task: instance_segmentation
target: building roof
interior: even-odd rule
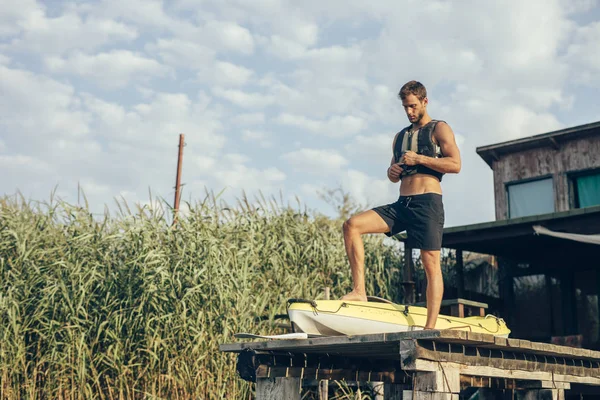
[[[600,245],[535,233],[534,226],[539,225],[556,232],[562,232],[587,235],[600,233],[600,206],[594,206],[585,208],[511,219],[446,228],[443,233],[442,247],[504,257],[520,262],[537,262],[556,265],[567,263],[571,264],[575,261],[585,263],[582,267],[587,267],[598,264],[598,259],[600,255]],[[396,239],[404,242],[406,238],[406,232],[395,236]]]
[[[499,160],[502,155],[542,147],[552,147],[556,149],[560,148],[560,143],[569,140],[590,135],[600,135],[600,121],[596,122],[564,129],[513,140],[490,145],[477,147],[476,151],[486,162],[491,168],[494,160]]]

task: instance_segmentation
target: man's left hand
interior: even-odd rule
[[[413,151],[408,151],[403,154],[403,155],[401,159],[401,164],[404,164],[408,166],[414,166],[420,163],[420,158],[421,156]]]

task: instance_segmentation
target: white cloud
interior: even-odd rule
[[[574,71],[578,73],[573,77],[576,82],[584,84],[590,84],[599,87],[598,78],[600,74],[600,60],[598,54],[600,54],[600,22],[595,22],[577,29],[573,42],[568,46],[566,58],[571,64]]]
[[[21,187],[38,198],[45,197],[54,186],[60,184],[62,193],[75,195],[78,181],[86,182],[86,194],[90,195],[90,204],[102,210],[101,203],[111,203],[113,195],[126,189],[137,194],[139,199],[146,198],[149,186],[156,194],[170,197],[174,177],[179,133],[185,133],[184,165],[193,165],[194,156],[200,154],[206,158],[201,166],[209,167],[211,158],[224,146],[225,138],[221,133],[221,111],[213,105],[209,97],[202,93],[193,99],[184,94],[149,91],[147,101],[131,105],[103,100],[90,94],[79,94],[73,87],[30,72],[0,66],[0,130],[2,134],[2,147],[10,150],[10,155],[2,158],[6,178],[3,182],[2,189],[9,192]],[[190,176],[198,166],[184,168],[184,177]]]
[[[254,72],[250,69],[227,62],[216,62],[216,71],[215,78],[217,84],[224,86],[228,85],[237,86],[246,84],[253,76]]]
[[[340,174],[340,170],[348,164],[348,161],[335,150],[315,149],[302,148],[302,149],[284,154],[280,158],[286,161],[290,164],[297,170],[323,176],[331,175],[336,176]]]
[[[65,58],[57,57],[50,57],[46,59],[46,65],[50,71],[57,73],[76,74],[94,80],[100,87],[117,88],[122,87],[134,80],[147,81],[153,77],[160,77],[168,75],[170,70],[155,60],[143,56],[127,50],[114,50],[108,53],[101,53],[94,55],[90,55],[77,52]]]
[[[258,0],[254,1],[236,0],[226,2],[209,0],[212,6],[218,10],[217,14],[244,25],[253,27],[258,31],[268,31],[282,37],[306,46],[314,46],[319,39],[319,24],[310,12],[311,4],[304,4],[300,7],[293,3],[276,0]],[[182,6],[192,10],[197,9],[192,4]],[[206,19],[204,15],[199,15],[199,19]]]
[[[193,158],[193,159],[195,166],[199,168],[199,171],[204,172],[209,172],[214,165],[215,165],[216,161],[215,159],[211,157],[201,156],[197,156]]]
[[[250,161],[249,157],[245,155],[237,153],[230,153],[225,155],[224,154],[223,160],[225,164],[229,165],[234,164],[232,165],[242,164],[246,163]]]
[[[46,54],[61,54],[69,50],[78,49],[89,51],[106,44],[118,42],[130,42],[137,38],[138,34],[135,28],[110,19],[100,19],[93,17],[84,18],[73,12],[68,12],[54,18],[49,18],[42,12],[34,12],[20,24],[23,31],[22,36],[13,40],[7,48],[8,50],[22,52],[32,52]]]
[[[193,193],[197,196],[204,192],[205,186],[216,191],[227,189],[222,198],[228,201],[245,193],[251,196],[259,191],[268,196],[277,192],[284,187],[287,173],[276,167],[261,168],[254,166],[255,161],[246,155],[239,153],[226,153],[219,157],[194,159],[197,167],[190,172],[186,182],[191,182],[187,186],[187,193]]]
[[[89,134],[89,114],[82,109],[73,87],[42,76],[36,75],[28,71],[13,69],[0,65],[0,119],[0,127],[6,132],[18,133],[31,146],[35,147],[39,146],[44,147],[46,142],[31,141],[32,138],[47,137],[45,138],[85,136]]]
[[[236,114],[232,120],[233,123],[237,125],[258,125],[263,124],[266,120],[265,113],[258,112],[254,113],[248,113]]]
[[[158,29],[169,31],[181,30],[185,32],[189,30],[191,24],[186,21],[170,17],[163,7],[164,4],[162,0],[130,0],[126,1],[116,0],[105,0],[99,3],[84,3],[78,4],[75,8],[78,12],[100,16],[107,18],[111,18],[126,20],[134,23],[140,26],[144,29]]]
[[[398,184],[394,184],[386,179],[376,179],[360,171],[349,169],[341,176],[341,183],[343,190],[351,194],[354,199],[360,204],[366,207],[371,207],[391,203],[397,200],[399,194],[398,189]]]
[[[275,97],[271,95],[259,93],[248,93],[240,90],[232,89],[226,89],[219,87],[214,87],[212,93],[216,96],[227,100],[233,104],[245,108],[263,108],[275,103]]]
[[[220,120],[222,116],[220,112],[212,107],[210,99],[203,94],[195,101],[181,93],[156,93],[149,102],[137,104],[129,109],[89,96],[85,96],[86,107],[94,113],[96,126],[107,137],[114,142],[139,147],[160,149],[178,144],[176,138],[179,133],[184,133],[187,145],[193,149],[202,149],[203,154],[210,155],[222,148],[225,142],[225,137],[220,133],[222,126]]]
[[[7,148],[6,145],[2,139],[0,139],[0,152],[4,152],[6,149]]]
[[[80,186],[83,191],[86,195],[96,196],[97,195],[111,195],[110,191],[111,187],[109,185],[100,183],[91,178],[87,177],[89,178],[84,178],[80,180]]]
[[[517,88],[513,94],[508,90],[499,88],[495,90],[472,86],[460,85],[453,94],[450,103],[445,106],[444,113],[452,118],[447,121],[453,129],[459,141],[461,136],[465,136],[465,141],[481,145],[528,136],[550,130],[559,129],[562,125],[555,116],[541,107],[541,103],[554,104],[553,98],[547,99],[540,95],[535,90],[527,91]],[[522,95],[517,94],[520,89]],[[477,134],[473,130],[477,128]]]
[[[388,134],[383,134],[367,136],[362,135],[358,135],[348,144],[345,147],[347,153],[378,165],[383,165],[387,166],[392,156],[392,145],[396,132],[391,132]]]
[[[13,169],[20,168],[24,168],[30,171],[38,173],[46,173],[51,170],[52,170],[52,166],[40,159],[25,155],[19,154],[14,155],[0,155],[0,166],[6,171]]]
[[[35,0],[3,0],[2,7],[0,7],[0,38],[13,35],[19,33],[22,29],[23,24],[44,14],[44,11],[41,5],[37,4]]]
[[[564,9],[566,14],[575,14],[587,12],[593,9],[598,6],[598,0],[561,0],[560,3],[561,7]]]
[[[160,0],[129,0],[125,2],[118,0],[106,0],[98,4],[82,5],[76,8],[82,13],[88,13],[108,18],[129,21],[136,24],[141,31],[156,34],[163,34],[167,32],[174,37],[163,41],[172,41],[174,46],[184,43],[194,43],[203,48],[209,48],[221,52],[231,52],[246,55],[253,54],[255,47],[254,38],[249,30],[234,21],[225,19],[217,20],[214,15],[200,9],[197,2],[186,11],[184,16],[179,13],[170,13],[170,6],[179,11],[187,8],[182,3],[178,5]],[[192,14],[197,14],[201,23],[190,21],[190,10]],[[172,50],[178,51],[181,47]]]
[[[261,191],[269,193],[275,191],[280,188],[286,178],[286,174],[277,168],[273,167],[262,169],[249,167],[241,163],[229,165],[227,169],[223,169],[216,171],[214,175],[217,180],[217,187],[228,187],[236,190],[240,190],[252,192]]]
[[[361,131],[367,127],[367,123],[364,119],[350,115],[344,116],[333,116],[324,121],[322,120],[315,120],[302,116],[294,115],[283,113],[276,118],[275,122],[285,125],[294,126],[314,133],[318,133],[332,137],[338,137],[351,136]]]
[[[306,196],[308,196],[317,198],[319,194],[323,189],[323,187],[313,184],[307,183],[305,183],[300,185],[300,193]]]
[[[518,88],[516,92],[524,103],[536,110],[545,110],[555,104],[567,109],[571,108],[574,100],[572,96],[565,96],[562,90],[554,88],[545,90],[542,88]]]
[[[555,130],[562,128],[562,125],[555,116],[548,112],[542,113],[536,113],[522,106],[510,106],[499,113],[497,129],[502,132],[502,136],[504,140],[514,139],[525,136],[529,136]]]
[[[151,55],[157,54],[162,60],[166,64],[188,69],[196,69],[203,68],[208,64],[213,62],[216,53],[214,49],[208,47],[193,41],[189,41],[180,39],[158,39],[155,43],[147,44],[145,47],[147,52]]]
[[[263,148],[269,148],[273,146],[273,144],[269,138],[269,136],[266,132],[262,131],[251,130],[245,129],[247,130],[242,131],[242,140],[245,142],[254,144],[259,146]]]
[[[282,59],[298,59],[304,56],[306,52],[306,47],[300,43],[277,35],[273,35],[269,38],[265,38],[260,41],[263,47],[269,52]]]
[[[233,22],[227,21],[209,21],[204,28],[205,40],[209,40],[211,43],[215,43],[226,49],[248,55],[254,53],[254,41],[252,35],[249,30]]]
[[[217,61],[201,68],[197,75],[200,82],[209,84],[210,85],[217,85],[221,87],[232,87],[243,86],[250,82],[254,75],[254,71],[250,69],[227,62]]]
[[[350,79],[342,82],[335,82],[333,78],[328,80],[315,71],[298,70],[288,75],[291,83],[286,83],[271,74],[259,79],[258,84],[268,93],[278,99],[277,105],[288,114],[300,114],[310,117],[322,118],[334,114],[357,114],[364,118],[364,114],[360,109],[363,105],[368,85],[360,85]]]

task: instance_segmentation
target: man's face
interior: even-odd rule
[[[419,100],[415,95],[409,94],[406,98],[402,100],[402,103],[408,118],[411,123],[415,124],[419,122],[423,117],[425,113],[426,106],[428,101],[426,97],[423,101]]]

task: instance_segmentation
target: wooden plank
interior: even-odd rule
[[[415,390],[429,392],[459,393],[461,389],[460,386],[460,374],[458,369],[452,368],[442,368],[438,371],[432,372],[417,372],[413,379],[413,386]]]
[[[441,330],[438,338],[435,339],[440,340],[446,342],[466,342],[468,341],[467,336],[467,332],[465,331],[451,330]]]
[[[429,339],[441,342],[456,343],[471,345],[483,346],[500,350],[517,350],[525,352],[548,355],[577,357],[600,362],[600,351],[576,348],[545,343],[533,342],[512,338],[502,338],[487,334],[476,333],[452,330],[424,330],[420,331],[350,336],[323,337],[304,339],[255,341],[224,344],[220,345],[220,350],[226,352],[241,352],[248,349],[255,350],[283,350],[297,352],[343,353],[350,356],[355,352],[367,353],[377,351],[381,354],[389,354],[394,351],[396,344],[402,340],[409,339]]]
[[[486,303],[480,302],[465,299],[461,298],[455,299],[446,299],[441,301],[441,307],[443,307],[462,304],[466,306],[477,308],[487,308],[490,306]],[[420,306],[425,307],[427,302],[418,302],[413,304],[416,306]]]
[[[480,366],[466,365],[450,362],[439,362],[427,360],[417,359],[410,365],[412,370],[417,371],[427,371],[434,372],[439,370],[441,364],[445,368],[456,368],[460,370],[461,375],[483,376],[524,380],[530,380],[554,382],[563,382],[587,384],[600,386],[600,374],[593,376],[578,376],[559,374],[543,371],[525,371],[516,369],[508,370],[486,366]]]
[[[389,333],[372,334],[351,336],[341,336],[319,337],[304,339],[266,340],[247,342],[221,344],[219,347],[220,351],[227,352],[241,352],[245,350],[280,350],[301,351],[306,350],[317,351],[334,349],[346,346],[351,350],[354,348],[360,348],[362,344],[372,349],[372,345],[392,345],[404,339],[421,338],[439,338],[441,330],[423,330],[418,331]]]
[[[518,379],[507,378],[475,376],[471,375],[460,375],[460,385],[462,390],[469,388],[482,388],[498,390],[509,390],[532,389],[539,389],[543,388],[556,389],[570,389],[570,383],[566,382],[540,381],[516,380]]]
[[[411,379],[402,371],[363,371],[347,368],[316,368],[273,366],[259,365],[256,370],[256,378],[264,378],[291,377],[303,379],[326,380],[345,380],[350,381],[373,382],[372,381],[398,384],[402,383],[407,384]]]
[[[521,349],[532,349],[532,344],[530,341],[526,340],[519,340],[519,345],[517,346]]]
[[[301,400],[301,383],[300,378],[258,378],[256,384],[256,400]]]
[[[384,387],[384,400],[403,400],[403,392],[406,388],[402,385],[390,384],[385,384]]]
[[[474,342],[486,343],[490,343],[493,344],[494,342],[494,337],[493,335],[474,332],[467,332],[467,340]]]
[[[419,345],[420,341],[403,341],[400,352],[402,368],[409,370],[417,370],[414,366],[414,360],[427,360],[445,362],[451,362],[463,365],[480,366],[484,367],[487,366],[505,370],[517,370],[534,372],[539,371],[565,375],[582,376],[600,376],[600,368],[586,368],[584,363],[576,365],[566,365],[565,360],[555,359],[549,360],[546,356],[536,357],[535,355],[513,354],[514,357],[521,356],[525,358],[517,358],[511,359],[497,356],[493,357],[492,350],[486,349],[489,354],[483,352],[469,355],[469,354],[430,350]],[[558,361],[553,363],[547,361]]]
[[[575,348],[547,343],[535,342],[511,338],[496,337],[492,335],[457,331],[442,331],[439,338],[431,339],[437,342],[459,343],[461,344],[501,350],[520,351],[533,354],[554,356],[567,357],[573,357],[591,360],[600,362],[600,352],[588,349]],[[465,338],[459,334],[466,334]]]
[[[430,392],[418,391],[404,390],[402,397],[403,400],[459,400],[459,394],[449,393]]]

